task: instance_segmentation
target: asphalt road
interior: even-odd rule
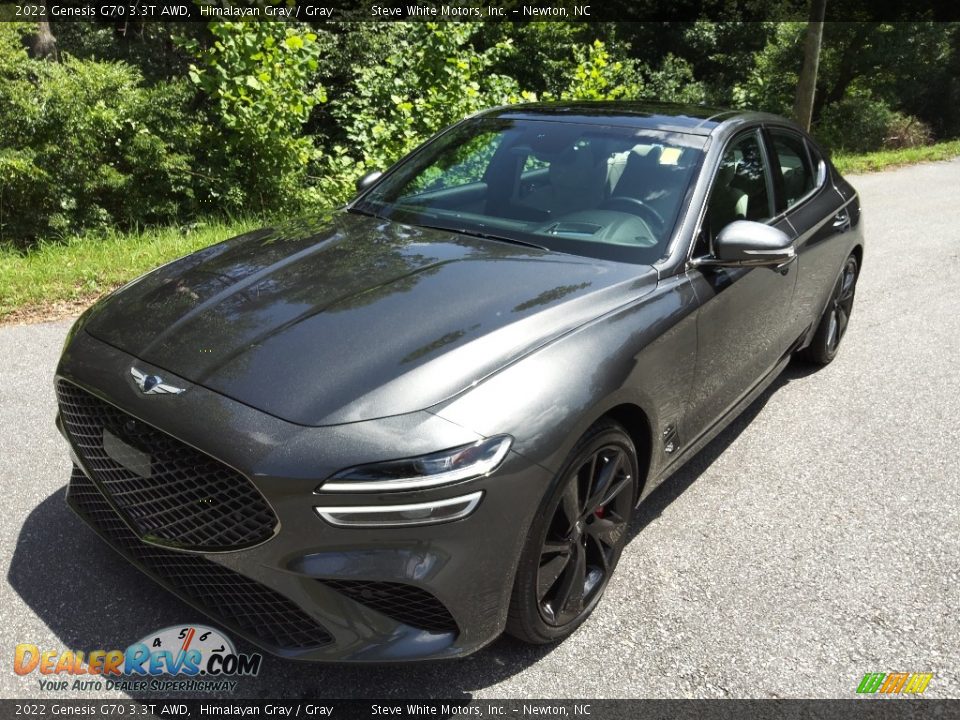
[[[851,697],[864,672],[934,672],[927,696],[960,698],[960,291],[960,252],[956,228],[960,213],[960,161],[907,168],[853,179],[863,198],[868,246],[851,325],[838,360],[819,372],[793,366],[741,418],[653,495],[636,520],[635,532],[604,600],[585,627],[560,646],[535,649],[505,638],[462,662],[400,667],[323,666],[289,663],[267,656],[260,677],[240,682],[237,697],[437,696],[442,697]],[[54,428],[53,370],[69,322],[0,328],[0,465],[4,510],[0,515],[4,583],[0,589],[0,697],[37,697],[37,676],[19,677],[10,668],[15,643],[31,642],[46,648],[122,648],[154,629],[204,618],[123,563],[68,511],[61,499],[69,468],[67,452]]]

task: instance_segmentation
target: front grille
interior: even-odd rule
[[[154,543],[178,548],[208,551],[239,549],[257,544],[273,536],[278,520],[256,487],[245,477],[226,465],[137,419],[68,382],[59,379],[56,388],[64,426],[81,459],[98,485],[141,538]]]
[[[138,539],[86,475],[74,466],[68,491],[68,502],[118,550],[143,570],[175,591],[207,614],[247,636],[258,639],[265,645],[282,650],[302,650],[330,644],[334,640],[326,630],[287,598],[266,586],[198,555],[172,551],[145,543]]]
[[[390,582],[334,580],[320,580],[320,582],[346,595],[352,599],[396,620],[410,626],[435,632],[458,632],[458,626],[446,607],[430,593],[417,587],[402,583]]]

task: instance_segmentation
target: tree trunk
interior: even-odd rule
[[[804,45],[804,57],[796,94],[793,114],[798,123],[805,129],[809,131],[812,117],[825,12],[826,0],[811,0],[809,16]]]
[[[58,60],[58,53],[56,40],[51,30],[50,23],[46,18],[38,22],[38,31],[28,39],[28,43],[30,55],[35,58],[40,59],[50,59],[56,61]],[[46,0],[42,0],[38,3],[46,10],[47,5]]]

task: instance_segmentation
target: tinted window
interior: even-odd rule
[[[790,207],[812,190],[815,183],[814,175],[803,139],[796,135],[774,130],[771,134],[772,143],[777,160],[776,164],[782,179],[783,192],[785,203],[785,209]]]
[[[563,122],[493,119],[477,119],[463,123],[444,133],[390,173],[351,209],[406,223],[519,241],[573,254],[644,263],[654,262],[662,256],[676,224],[691,180],[699,169],[704,138],[697,136],[643,129]]]
[[[491,132],[479,134],[466,143],[450,147],[436,158],[433,163],[412,180],[405,192],[413,193],[450,188],[482,182],[486,171],[495,152],[502,138],[501,134]]]
[[[761,222],[768,220],[772,215],[768,190],[768,175],[757,133],[751,133],[735,141],[727,150],[719,166],[711,193],[707,214],[708,231],[713,238],[727,225],[736,220],[749,220]]]

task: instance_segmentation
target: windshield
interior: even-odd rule
[[[404,223],[524,243],[573,254],[630,262],[651,263],[663,256],[702,156],[703,138],[688,134],[555,121],[475,119],[456,126],[401,163],[351,209]]]

